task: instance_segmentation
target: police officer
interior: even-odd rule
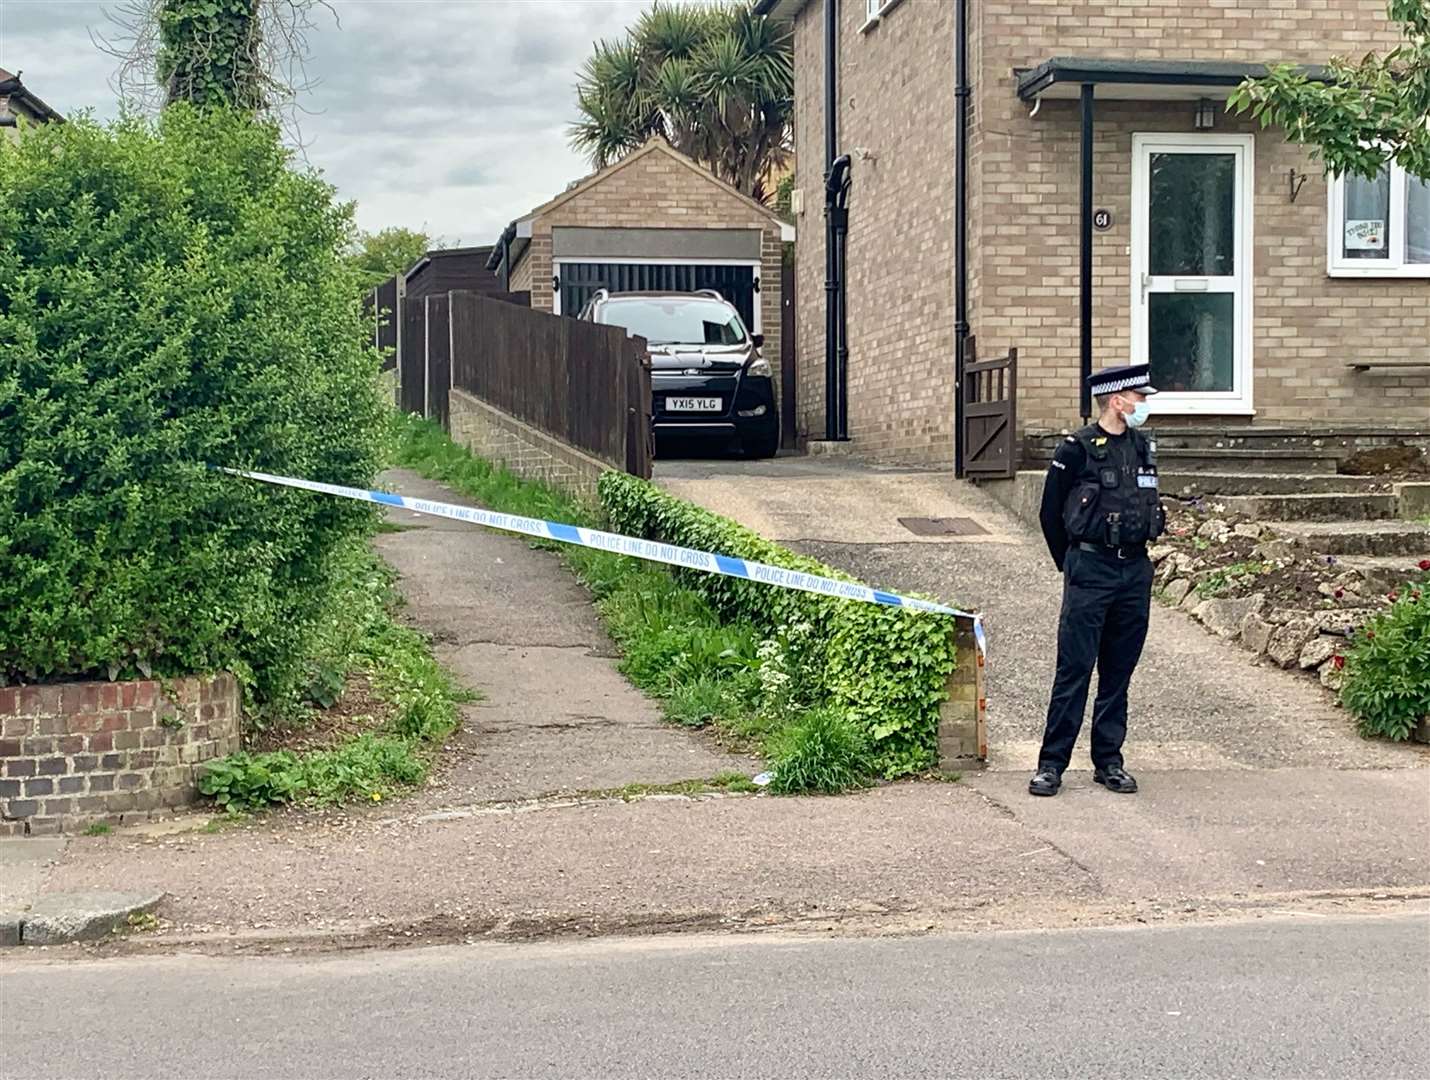
[[[1166,516],[1158,497],[1155,444],[1138,430],[1148,417],[1147,397],[1157,391],[1150,385],[1148,364],[1105,369],[1088,379],[1100,411],[1099,421],[1067,437],[1056,451],[1046,479],[1040,514],[1041,527],[1053,560],[1064,576],[1056,672],[1037,771],[1029,785],[1031,795],[1056,796],[1081,727],[1093,668],[1098,670],[1098,694],[1094,705],[1091,750],[1095,781],[1117,793],[1135,793],[1138,783],[1123,767],[1122,747],[1126,733],[1128,688],[1147,635],[1153,570],[1145,546],[1164,532]]]

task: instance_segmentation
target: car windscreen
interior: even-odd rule
[[[631,335],[644,337],[650,345],[674,344],[727,346],[744,344],[747,336],[738,315],[731,307],[719,301],[694,298],[633,298],[612,301],[605,305],[601,318],[603,323],[625,327]]]

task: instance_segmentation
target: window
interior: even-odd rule
[[[876,24],[882,16],[886,14],[902,0],[866,0],[866,28]]]
[[[1372,180],[1349,175],[1333,180],[1330,191],[1329,272],[1333,276],[1402,277],[1430,277],[1430,182],[1407,174],[1401,167],[1390,165]]]
[[[722,301],[693,298],[644,298],[640,299],[612,299],[605,307],[603,322],[623,327],[632,334],[645,337],[651,346],[674,344],[732,346],[746,342],[746,333],[734,308]]]

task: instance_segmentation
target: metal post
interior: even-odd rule
[[[430,419],[432,413],[430,397],[431,376],[430,367],[430,322],[431,318],[430,309],[430,295],[423,297],[423,419]]]
[[[1092,373],[1093,359],[1093,270],[1094,130],[1094,88],[1092,84],[1083,84],[1081,88],[1081,207],[1080,230],[1080,334],[1081,338],[1079,394],[1080,408],[1084,423],[1091,422],[1092,406],[1088,380]]]
[[[838,184],[838,193],[836,197],[837,277],[838,335],[836,387],[836,427],[835,438],[840,441],[848,440],[848,360],[849,356],[847,314],[848,271],[847,256],[848,218],[848,199],[851,185],[850,160],[846,155],[836,159],[834,174]]]
[[[967,180],[970,85],[969,74],[967,14],[969,0],[957,0],[956,19],[956,93],[957,111],[955,135],[956,144],[955,211],[955,377],[954,470],[956,479],[964,477],[966,452],[964,422],[964,372],[967,360],[967,341],[970,329],[968,313],[967,226]]]
[[[826,248],[825,435],[826,439],[833,441],[839,438],[838,416],[840,391],[838,383],[839,300],[838,232],[831,183],[837,152],[837,44],[838,0],[824,0],[824,35],[826,202]]]

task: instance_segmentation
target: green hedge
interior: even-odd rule
[[[316,175],[295,170],[276,128],[222,112],[172,107],[156,122],[130,119],[106,128],[82,119],[30,130],[18,141],[0,139],[0,680],[234,669],[264,701],[293,691],[313,627],[332,598],[334,549],[376,520],[369,508],[344,500],[266,488],[209,471],[205,464],[242,466],[369,487],[380,463],[384,414],[376,385],[377,362],[359,307],[360,288],[342,255],[353,235],[351,212]]]
[[[956,659],[951,618],[825,597],[720,575],[678,570],[682,584],[699,592],[726,621],[749,623],[768,638],[782,627],[809,622],[823,666],[818,675],[828,705],[855,725],[866,741],[874,769],[887,779],[916,772],[936,764],[938,715]],[[811,558],[800,556],[733,522],[677,498],[644,481],[611,471],[599,482],[600,501],[613,531],[842,580],[854,579]]]

